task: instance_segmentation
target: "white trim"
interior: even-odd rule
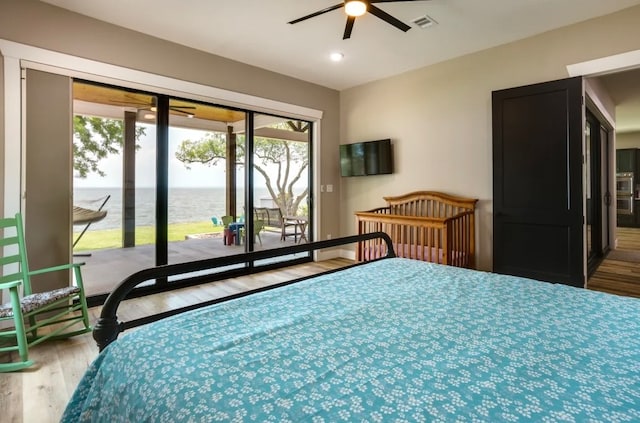
[[[615,132],[615,121],[614,117],[610,115],[608,111],[597,94],[589,84],[586,84],[585,91],[586,96],[589,102],[590,102],[595,106],[597,110],[607,122],[608,125],[612,127]]]
[[[600,75],[627,70],[640,67],[640,50],[637,50],[628,52],[605,57],[569,65],[566,66],[569,76],[593,76]]]
[[[313,224],[311,229],[313,229],[313,240],[316,241],[320,240],[321,234],[320,227],[321,207],[322,197],[320,187],[321,182],[320,161],[320,138],[321,130],[319,122],[312,125],[313,133],[312,132],[313,163],[313,169],[312,182],[314,183],[313,190],[313,197],[309,196],[307,197],[311,199],[312,208],[308,211],[313,214]]]
[[[0,53],[4,58],[4,93],[5,127],[4,141],[5,156],[4,193],[4,215],[12,215],[21,209],[21,184],[24,180],[20,165],[22,160],[21,147],[25,139],[22,133],[22,110],[25,105],[21,98],[21,68],[27,68],[124,87],[137,89],[250,110],[255,112],[280,115],[314,122],[315,134],[313,141],[314,154],[315,184],[319,189],[320,147],[320,120],[323,115],[322,111],[306,107],[204,85],[69,55],[2,39],[0,39]],[[316,194],[314,200],[315,225],[316,237],[319,232],[319,210],[320,196]],[[315,193],[321,192],[316,188]]]
[[[0,39],[0,51],[4,56],[18,58],[24,67],[53,73],[126,87],[150,91],[157,93],[187,97],[195,100],[214,101],[219,104],[247,109],[257,112],[281,114],[302,119],[315,121],[322,118],[322,111],[301,106],[236,92],[123,67],[51,51],[6,40]]]

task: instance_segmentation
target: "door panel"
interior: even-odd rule
[[[282,247],[311,240],[311,224],[309,210],[309,202],[311,173],[310,169],[311,123],[293,119],[256,113],[254,121],[252,173],[253,197],[253,223],[260,228],[253,240],[253,249],[268,249]],[[286,259],[310,258],[309,253],[300,253]]]
[[[573,78],[493,92],[493,154],[494,176],[494,271],[498,272],[579,286],[584,286],[582,215],[582,78]]]

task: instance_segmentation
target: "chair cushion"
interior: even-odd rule
[[[56,301],[76,294],[80,292],[79,287],[66,287],[50,291],[32,294],[24,297],[20,300],[22,313],[27,313],[49,304],[56,302]],[[12,304],[8,303],[0,306],[0,317],[9,317],[13,316]]]

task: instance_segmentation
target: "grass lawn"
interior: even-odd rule
[[[94,250],[112,248],[122,248],[122,229],[94,230],[89,228],[73,251]],[[210,221],[203,222],[183,223],[177,223],[169,225],[168,230],[168,238],[169,242],[180,241],[184,241],[186,235],[193,234],[222,232],[223,226],[214,227]],[[151,244],[155,242],[155,227],[150,226],[136,227],[136,245]],[[79,236],[80,232],[74,232],[74,241]]]

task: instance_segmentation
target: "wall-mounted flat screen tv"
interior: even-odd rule
[[[342,176],[362,176],[384,174],[389,174],[393,173],[393,164],[390,138],[380,140],[340,145],[340,163]]]

